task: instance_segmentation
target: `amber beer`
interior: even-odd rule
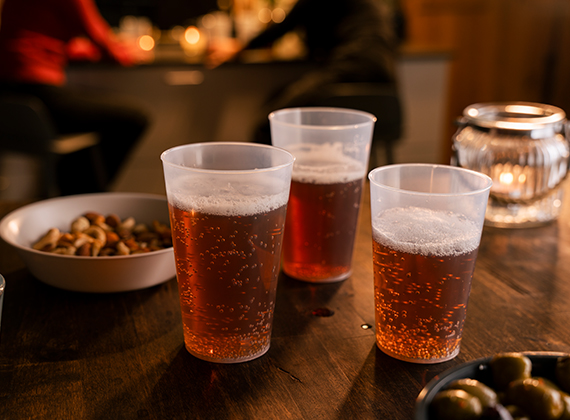
[[[364,173],[361,165],[336,151],[320,147],[294,152],[297,160],[293,171],[283,250],[283,270],[289,276],[311,282],[329,282],[342,280],[350,276],[353,250],[362,193]]]
[[[169,204],[182,315],[185,345],[190,353],[202,359],[223,362],[247,361],[263,355],[269,348],[281,251],[287,196],[276,201],[269,197],[256,197],[256,202],[249,202],[247,197],[235,197],[235,202],[224,205],[214,199],[210,205],[204,203],[187,205],[180,203]]]
[[[376,336],[378,347],[390,356],[407,361],[432,363],[451,359],[459,352],[460,343],[480,237],[480,229],[469,220],[450,213],[418,208],[392,208],[373,220],[373,252],[376,316]]]

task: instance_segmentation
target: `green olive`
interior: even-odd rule
[[[480,401],[483,408],[495,406],[498,401],[497,395],[494,390],[489,387],[481,382],[477,380],[468,378],[464,378],[452,382],[447,388],[450,389],[461,389],[467,392],[472,395],[476,396]]]
[[[555,376],[558,383],[561,389],[565,392],[570,393],[570,356],[566,355],[558,358],[555,369]]]
[[[564,411],[564,404],[561,393],[557,390],[551,387],[545,382],[537,378],[528,378],[526,379],[519,379],[511,382],[507,390],[506,395],[508,403],[516,405],[529,414],[532,419],[549,420],[558,420]]]
[[[495,355],[490,361],[490,365],[495,388],[499,390],[505,389],[513,380],[530,378],[532,366],[531,360],[527,357],[520,353],[511,352],[509,353],[500,353]]]
[[[430,406],[432,416],[431,417],[440,420],[476,420],[482,415],[482,407],[479,399],[463,390],[456,389],[438,392],[435,396]]]

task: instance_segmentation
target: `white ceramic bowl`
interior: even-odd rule
[[[86,212],[92,211],[107,215],[113,213],[123,219],[132,216],[139,222],[150,224],[154,219],[169,225],[167,198],[159,195],[135,193],[97,193],[60,197],[29,204],[10,213],[0,221],[0,237],[15,248],[32,274],[41,281],[56,287],[73,291],[102,293],[128,291],[146,288],[167,281],[175,276],[175,261],[172,247],[147,253],[122,256],[109,256],[87,257],[60,255],[34,250],[31,246],[52,227],[56,227],[65,232],[69,232],[71,222]]]

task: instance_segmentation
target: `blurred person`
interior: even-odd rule
[[[122,165],[147,128],[149,120],[145,110],[134,99],[110,92],[84,90],[66,86],[66,70],[70,57],[78,57],[92,61],[105,60],[124,66],[131,66],[137,63],[137,58],[129,47],[116,39],[110,27],[100,14],[93,0],[5,0],[1,11],[0,38],[0,93],[22,93],[32,95],[43,101],[49,111],[58,134],[68,134],[82,132],[96,132],[99,136],[99,149],[103,162],[104,179],[97,175],[89,151],[85,150],[63,156],[57,166],[60,195],[105,191],[119,172]]]
[[[306,60],[315,65],[313,69],[269,98],[262,111],[261,122],[255,136],[255,141],[262,143],[270,143],[267,115],[277,109],[318,105],[325,86],[338,83],[360,82],[397,84],[395,65],[398,46],[403,39],[405,32],[405,24],[400,6],[397,0],[298,0],[282,22],[271,25],[245,45],[234,39],[220,40],[211,44],[206,61],[206,67],[214,68],[227,61],[239,59],[241,51],[269,47],[288,32],[295,30],[301,30],[307,52]]]

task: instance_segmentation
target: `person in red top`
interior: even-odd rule
[[[117,40],[108,24],[100,14],[93,0],[4,0],[0,18],[0,93],[22,93],[34,95],[44,102],[50,113],[57,131],[61,134],[95,131],[99,134],[100,150],[103,157],[107,181],[103,185],[95,175],[94,169],[82,177],[90,163],[90,157],[85,150],[62,158],[58,170],[58,178],[62,195],[100,191],[106,190],[117,174],[125,160],[148,126],[149,120],[147,113],[136,100],[113,93],[85,91],[66,86],[66,70],[72,48],[88,46],[81,51],[92,59],[109,60],[123,66],[136,65],[137,59],[128,47]]]

